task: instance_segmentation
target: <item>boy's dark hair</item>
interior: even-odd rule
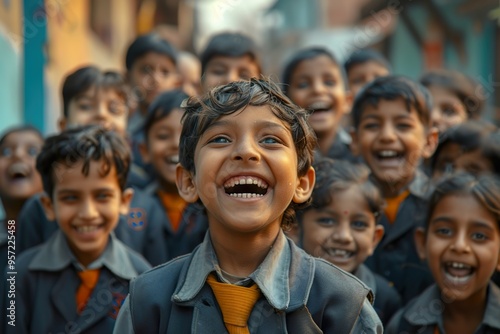
[[[319,157],[314,161],[313,166],[316,172],[316,181],[312,196],[312,201],[311,206],[296,213],[300,224],[303,213],[310,209],[318,209],[327,207],[332,203],[333,195],[339,191],[345,190],[353,186],[358,186],[371,211],[378,221],[385,206],[385,202],[380,191],[370,178],[370,172],[368,168],[363,165],[356,164],[346,161],[332,159],[323,157]]]
[[[448,129],[440,135],[439,142],[435,152],[432,157],[430,162],[431,170],[434,172],[440,153],[448,144],[453,143],[459,145],[463,152],[469,152],[478,149],[482,149],[483,153],[495,166],[496,171],[500,171],[500,147],[496,148],[494,146],[495,142],[498,143],[498,134],[492,134],[497,128],[492,124],[482,120],[471,120],[452,127]]]
[[[211,38],[200,56],[201,68],[202,77],[204,75],[207,65],[211,59],[217,56],[236,57],[242,57],[246,55],[250,56],[252,60],[256,63],[260,73],[261,71],[261,67],[259,53],[258,49],[253,39],[243,34],[239,33],[224,32],[216,35]]]
[[[341,73],[344,84],[347,87],[346,75],[343,68],[339,62],[332,53],[325,48],[321,47],[312,47],[304,49],[298,51],[287,61],[282,73],[282,89],[284,93],[288,95],[288,88],[291,82],[292,77],[294,72],[296,68],[301,62],[319,57],[320,56],[325,56],[329,58],[339,69]]]
[[[443,88],[448,90],[453,94],[457,96],[466,109],[468,118],[471,119],[476,119],[480,118],[484,105],[485,98],[477,94],[477,88],[482,87],[479,83],[462,73],[457,71],[445,70],[436,70],[423,75],[420,79],[420,83],[426,87],[429,88],[433,86]]]
[[[183,101],[190,97],[183,90],[179,89],[174,89],[162,93],[154,99],[148,108],[148,113],[145,120],[143,128],[146,142],[148,141],[148,134],[153,124],[157,122],[157,121],[166,117],[175,109],[180,109]]]
[[[44,138],[42,134],[38,129],[31,125],[22,125],[18,126],[14,126],[7,129],[0,135],[0,146],[2,146],[6,138],[13,133],[30,131],[34,133],[38,136],[43,140]]]
[[[215,121],[224,116],[238,112],[248,106],[269,106],[274,115],[290,126],[290,130],[296,149],[298,161],[297,171],[299,176],[304,176],[310,168],[313,158],[313,151],[316,145],[316,138],[314,132],[307,122],[308,112],[295,105],[283,94],[278,86],[269,80],[253,78],[249,81],[240,81],[217,87],[199,98],[190,97],[184,107],[186,111],[182,119],[183,126],[179,148],[179,159],[182,166],[191,173],[195,174],[194,153],[200,137]],[[309,199],[306,203],[298,204],[292,202],[285,212],[282,226],[287,227],[295,220],[295,209],[309,204]]]
[[[438,203],[445,197],[451,195],[471,195],[485,207],[490,212],[495,216],[500,228],[500,179],[496,176],[489,174],[481,175],[477,177],[467,173],[457,173],[445,178],[437,184],[432,194],[428,203],[428,207],[426,224],[427,228],[431,217]]]
[[[387,69],[389,73],[392,73],[392,68],[390,64],[386,58],[380,53],[372,49],[361,49],[353,52],[349,57],[344,63],[344,69],[347,74],[353,66],[370,62],[375,62]]]
[[[56,173],[64,173],[58,169],[61,167],[69,168],[83,161],[82,172],[86,177],[89,172],[91,161],[101,161],[105,164],[102,170],[103,176],[107,175],[113,167],[115,168],[119,185],[122,191],[125,189],[125,185],[129,169],[131,157],[129,146],[124,138],[113,131],[109,131],[99,126],[92,125],[65,130],[59,134],[47,138],[41,152],[37,157],[36,168],[40,174],[42,179],[43,187],[48,196],[52,197],[57,179],[63,176]]]
[[[114,71],[102,71],[98,68],[94,66],[87,66],[78,69],[67,76],[64,80],[62,89],[63,107],[63,113],[64,117],[68,117],[69,109],[69,105],[71,101],[88,90],[93,87],[105,89],[114,89],[123,99],[128,107],[128,102],[129,92],[128,87],[122,75]]]
[[[387,100],[392,101],[402,99],[406,106],[408,113],[412,108],[416,110],[419,119],[426,129],[430,126],[430,116],[432,108],[432,98],[428,90],[420,84],[405,77],[392,75],[390,76],[380,77],[363,87],[356,97],[352,109],[352,116],[354,128],[357,129],[360,124],[361,118],[366,106],[376,107],[381,100]]]
[[[136,60],[146,54],[151,52],[161,54],[171,59],[171,60],[175,65],[177,61],[177,50],[166,40],[159,35],[155,33],[151,33],[137,37],[131,44],[127,50],[125,60],[126,69],[129,71],[132,67]]]

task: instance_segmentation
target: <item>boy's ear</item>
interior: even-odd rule
[[[414,237],[417,253],[418,255],[421,260],[425,260],[426,258],[425,243],[426,245],[426,234],[424,228],[420,227],[418,228],[417,228],[415,232]]]
[[[145,163],[149,164],[151,161],[148,148],[146,143],[144,142],[140,142],[138,148],[139,148],[139,152],[144,163]]]
[[[437,147],[439,140],[439,132],[437,128],[435,127],[431,127],[428,132],[426,136],[426,142],[424,147],[423,154],[422,153],[424,159],[430,158],[434,153]]]
[[[134,190],[131,188],[126,188],[122,193],[121,199],[119,212],[123,215],[127,215],[129,213],[130,205],[132,199],[134,194]]]
[[[58,121],[58,125],[59,129],[61,132],[65,130],[67,126],[67,121],[66,117],[61,117]]]
[[[197,189],[195,184],[193,181],[193,175],[182,166],[183,165],[178,164],[176,170],[176,183],[179,194],[186,202],[191,203],[195,203],[199,198]]]
[[[370,255],[372,255],[374,251],[383,237],[385,233],[385,230],[383,226],[379,224],[376,224],[372,241],[372,248],[369,254]]]
[[[352,128],[350,131],[351,140],[350,147],[351,151],[353,155],[358,156],[360,155],[358,142],[358,138],[356,129]]]
[[[315,171],[313,167],[310,167],[304,176],[300,176],[298,179],[298,182],[293,199],[293,202],[298,203],[302,203],[307,201],[311,195],[314,188],[315,182]]]
[[[56,219],[55,212],[52,200],[48,195],[44,193],[40,198],[42,205],[43,208],[46,216],[49,221],[53,221]]]
[[[348,114],[351,112],[353,103],[354,97],[351,91],[350,90],[346,90],[345,97],[344,114]]]

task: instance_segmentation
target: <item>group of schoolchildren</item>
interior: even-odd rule
[[[15,298],[8,297],[9,283],[2,279],[2,333],[479,333],[500,333],[500,290],[494,282],[500,267],[500,136],[496,126],[480,119],[483,103],[474,80],[460,73],[442,70],[425,73],[418,82],[394,74],[386,58],[372,50],[356,50],[343,65],[325,48],[313,47],[297,51],[284,65],[279,84],[263,77],[259,52],[251,39],[239,33],[223,33],[213,37],[199,57],[180,52],[157,34],[140,35],[130,46],[125,57],[126,75],[87,65],[67,75],[62,86],[63,111],[59,124],[61,132],[46,139],[34,127],[24,126],[8,129],[0,138],[0,196],[6,216],[0,227],[1,264],[6,273],[16,271]],[[10,223],[15,222],[15,262],[8,262],[12,236]],[[6,309],[14,302],[15,317]]]

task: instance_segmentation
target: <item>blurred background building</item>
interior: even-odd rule
[[[487,100],[486,117],[500,124],[500,89],[500,62],[495,60],[500,57],[500,1],[494,0],[242,0],[0,0],[0,104],[0,132],[8,126],[23,123],[33,124],[45,133],[54,133],[60,112],[60,88],[62,79],[67,72],[89,63],[98,64],[101,68],[124,70],[124,51],[136,35],[157,30],[179,48],[197,53],[201,51],[210,36],[221,31],[239,31],[252,35],[260,45],[266,73],[278,79],[283,61],[298,48],[313,45],[323,45],[330,48],[341,61],[351,52],[359,48],[372,47],[382,52],[390,61],[395,72],[416,79],[426,70],[443,67],[460,70],[470,75],[483,85],[477,92]]]

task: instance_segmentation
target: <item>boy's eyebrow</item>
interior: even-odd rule
[[[470,223],[473,227],[480,228],[484,228],[493,231],[494,229],[491,225],[485,222],[481,221],[474,221]],[[451,218],[446,216],[439,216],[431,220],[430,224],[441,222],[452,223],[454,222],[454,219]]]
[[[262,120],[254,122],[260,128],[277,128],[286,130],[290,130],[284,124],[276,122],[265,120]],[[232,125],[238,122],[234,121],[230,121],[226,119],[227,120],[218,120],[212,123],[207,129],[209,129],[215,127],[230,126],[234,126]]]

